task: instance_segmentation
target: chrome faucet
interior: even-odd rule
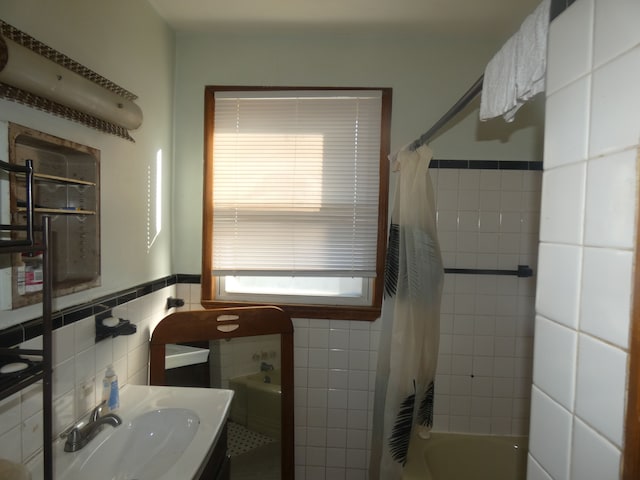
[[[274,370],[274,368],[272,364],[269,364],[265,362],[261,362],[260,369],[260,370],[264,372],[272,370]]]
[[[103,402],[94,409],[87,424],[80,427],[76,426],[68,433],[64,448],[64,452],[74,452],[81,449],[102,430],[103,425],[110,425],[116,427],[122,424],[121,418],[113,413],[102,415],[102,412],[105,402]]]

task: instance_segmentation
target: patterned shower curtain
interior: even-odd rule
[[[410,437],[414,431],[426,438],[432,426],[433,416],[434,380],[438,355],[440,307],[444,274],[436,227],[434,196],[428,169],[432,154],[430,148],[424,145],[414,151],[404,150],[398,153],[396,164],[399,169],[390,229],[385,280],[385,295],[396,297],[391,321],[383,323],[378,358],[370,480],[396,480],[402,477],[402,468],[406,462]]]

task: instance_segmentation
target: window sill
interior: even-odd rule
[[[381,306],[349,306],[313,305],[307,304],[303,305],[291,304],[270,304],[278,307],[285,311],[292,318],[322,319],[337,320],[347,320],[374,321],[381,316]],[[202,299],[201,304],[206,309],[221,308],[252,307],[264,305],[250,302],[226,302],[208,299]]]

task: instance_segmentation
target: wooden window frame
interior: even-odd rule
[[[201,304],[205,309],[228,307],[242,307],[263,305],[263,303],[222,301],[216,298],[217,284],[215,277],[211,275],[213,230],[213,205],[210,200],[213,194],[213,156],[215,100],[215,92],[220,91],[263,90],[267,91],[280,90],[321,90],[325,91],[338,90],[346,91],[377,90],[382,93],[382,98],[379,167],[380,176],[379,185],[379,203],[376,266],[376,277],[373,281],[372,304],[366,306],[272,303],[294,318],[335,319],[373,321],[380,317],[381,313],[383,294],[385,254],[386,250],[389,201],[389,164],[392,93],[392,88],[288,87],[222,86],[206,86],[204,104],[204,156],[203,199],[202,273],[201,288]]]

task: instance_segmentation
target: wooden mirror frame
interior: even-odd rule
[[[165,385],[165,346],[169,344],[277,334],[281,334],[281,430],[281,479],[286,480],[294,480],[294,401],[293,378],[293,327],[290,317],[279,307],[257,307],[222,308],[210,310],[178,312],[168,315],[157,326],[152,335],[150,345],[150,385]]]

